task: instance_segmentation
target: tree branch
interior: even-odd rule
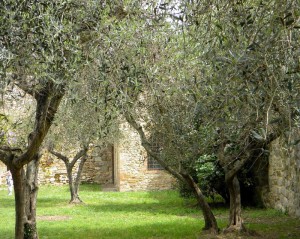
[[[65,156],[60,153],[57,152],[53,150],[49,150],[49,152],[55,156],[60,159],[67,165],[69,165],[69,158]]]
[[[0,149],[0,161],[1,161],[6,165],[8,165],[9,159],[11,155],[11,153],[9,153],[6,151]]]
[[[253,151],[251,150],[256,150],[261,148],[265,148],[267,146],[273,141],[277,139],[281,135],[281,131],[277,130],[276,132],[273,132],[269,134],[268,135],[264,141],[256,141],[251,138],[250,139],[250,143],[238,154],[242,157],[237,156],[241,159],[236,161],[235,161],[232,168],[226,172],[225,176],[225,180],[232,180],[234,177],[241,169],[246,163],[247,161],[251,159],[252,155],[247,155],[247,153]]]
[[[81,179],[81,175],[83,168],[84,165],[88,158],[87,151],[86,151],[83,156],[81,161],[78,167],[77,174],[75,181],[75,186],[78,190],[78,186],[80,183]]]
[[[70,167],[73,168],[73,167],[78,160],[82,157],[85,156],[88,150],[88,149],[89,148],[85,147],[79,151],[74,157],[70,163]]]
[[[64,88],[62,85],[60,89],[51,82],[48,82],[35,96],[37,103],[36,116],[35,123],[35,127],[34,131],[30,135],[30,141],[28,146],[26,152],[19,157],[14,159],[15,166],[20,168],[24,165],[31,161],[34,156],[38,151],[52,123],[54,119],[54,117],[64,93]]]
[[[11,153],[12,152],[17,152],[22,153],[22,149],[20,148],[16,148],[7,146],[3,145],[5,146],[0,146],[0,150],[7,151]]]

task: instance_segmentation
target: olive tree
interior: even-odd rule
[[[165,16],[171,17],[155,19],[159,26],[152,31],[134,32],[128,31],[128,41],[120,42],[117,49],[122,54],[110,59],[120,63],[120,67],[107,70],[105,77],[115,76],[114,86],[120,86],[119,92],[124,93],[124,83],[131,86],[130,90],[126,89],[120,104],[126,119],[140,134],[144,147],[171,173],[175,173],[166,161],[168,153],[177,152],[176,147],[186,149],[178,139],[188,131],[182,130],[190,124],[189,130],[194,129],[199,154],[218,154],[218,160],[225,172],[225,179],[230,195],[230,213],[228,230],[245,230],[241,213],[240,189],[237,174],[248,162],[255,162],[262,154],[267,154],[270,143],[292,127],[297,116],[299,105],[299,54],[298,50],[299,24],[299,4],[295,1],[278,2],[273,0],[268,4],[264,4],[259,1],[231,2],[220,2],[212,4],[208,1],[189,1],[181,4],[177,2],[156,6],[154,16],[161,9]],[[150,132],[168,138],[160,149],[162,156],[151,151]],[[152,32],[147,37],[152,43],[145,41],[145,34]],[[143,57],[139,56],[137,49],[143,50]],[[191,107],[182,108],[181,101]],[[179,11],[175,15],[174,7],[178,6]],[[174,108],[183,109],[175,113]],[[180,162],[178,168],[184,168]],[[177,91],[182,94],[178,97]],[[195,113],[193,118],[191,112]]]
[[[193,109],[196,105],[190,89],[198,85],[185,78],[190,70],[188,60],[181,60],[185,53],[183,49],[184,39],[178,32],[178,27],[169,21],[169,16],[158,10],[160,5],[142,6],[139,13],[132,15],[129,9],[127,13],[131,18],[121,18],[116,25],[110,26],[110,30],[102,40],[110,43],[110,47],[99,55],[99,69],[98,82],[105,81],[111,107],[122,114],[124,119],[135,129],[140,136],[142,144],[146,151],[160,163],[164,169],[176,178],[191,187],[196,195],[203,212],[205,223],[205,228],[213,233],[218,233],[217,222],[199,187],[189,173],[192,164],[199,154],[199,150],[196,139],[198,135],[194,133]],[[158,143],[159,151],[154,150]],[[121,30],[126,28],[126,32]]]
[[[108,111],[105,101],[105,92],[100,92],[101,88],[97,89],[98,93],[96,98],[98,103],[96,106],[91,100],[95,95],[82,79],[85,77],[82,75],[81,80],[82,82],[72,90],[77,91],[76,96],[73,93],[71,97],[66,96],[67,100],[60,105],[54,125],[55,125],[50,132],[46,141],[46,144],[50,153],[63,161],[66,167],[67,174],[71,197],[70,203],[81,203],[82,201],[79,195],[79,187],[81,179],[81,175],[85,162],[90,157],[88,153],[96,147],[104,147],[115,142],[118,134],[118,123],[116,118],[111,118],[112,114]],[[78,161],[80,160],[76,173],[73,172]],[[71,159],[72,151],[76,150]]]
[[[52,124],[57,110],[63,96],[70,88],[87,57],[81,53],[86,51],[86,40],[82,37],[84,32],[93,32],[97,29],[91,27],[97,25],[93,20],[99,18],[99,8],[103,6],[91,1],[38,1],[17,1],[5,0],[0,3],[0,20],[1,78],[1,84],[5,90],[7,85],[12,85],[21,89],[35,101],[35,119],[28,137],[28,144],[16,150],[4,144],[0,151],[0,158],[8,167],[12,173],[14,183],[16,219],[15,230],[15,238],[38,238],[36,227],[36,197],[37,193],[36,180],[40,147]],[[27,164],[26,176],[23,168]]]
[[[260,155],[268,153],[268,147],[272,141],[290,130],[293,126],[298,113],[299,105],[299,50],[299,29],[299,1],[291,1],[271,1],[267,3],[256,1],[217,2],[212,4],[208,1],[191,1],[185,5],[185,16],[186,30],[196,47],[194,49],[197,56],[199,72],[195,77],[202,76],[202,88],[199,92],[202,96],[199,101],[200,108],[198,118],[202,126],[213,135],[210,145],[216,146],[213,152],[218,152],[218,159],[225,172],[225,179],[230,195],[230,213],[228,230],[245,230],[241,213],[240,190],[237,174],[249,161],[255,162]],[[208,151],[212,150],[207,147]]]

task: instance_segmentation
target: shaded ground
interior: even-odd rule
[[[300,239],[300,219],[290,217],[280,212],[276,211],[272,209],[244,209],[244,219],[248,232],[244,233],[227,233],[225,234],[221,232],[219,235],[215,236],[209,235],[204,232],[197,238],[208,239],[289,239]],[[216,217],[218,221],[223,220],[224,215],[220,215]]]

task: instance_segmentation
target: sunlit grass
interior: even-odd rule
[[[82,185],[80,193],[81,197],[85,203],[81,205],[68,205],[69,193],[67,187],[41,186],[38,198],[38,224],[39,234],[41,239],[65,239],[70,238],[74,239],[103,238],[199,238],[212,238],[202,233],[201,229],[204,225],[202,216],[193,199],[184,199],[179,197],[177,192],[173,191],[153,192],[101,192],[99,186],[95,185]],[[285,238],[284,236],[287,230],[292,235],[296,235],[297,231],[297,225],[300,225],[300,220],[293,219],[274,210],[254,209],[245,209],[244,213],[248,228],[255,230],[260,234],[266,233],[273,236],[272,238]],[[0,239],[12,239],[14,228],[14,202],[13,197],[6,196],[6,190],[0,190],[0,216],[2,220],[0,222]],[[213,210],[216,216],[220,227],[225,228],[227,221],[227,208],[220,207]]]

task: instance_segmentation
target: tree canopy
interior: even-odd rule
[[[68,136],[86,141],[91,138],[96,139],[109,135],[112,129],[116,129],[118,120],[126,120],[140,135],[144,146],[173,176],[186,181],[194,188],[202,203],[203,196],[190,174],[201,156],[210,155],[222,165],[225,173],[225,181],[230,193],[230,214],[229,229],[244,230],[241,213],[239,182],[236,175],[246,164],[268,153],[269,144],[278,137],[286,135],[295,127],[299,127],[300,90],[300,35],[300,6],[297,0],[271,1],[250,0],[240,1],[139,1],[86,1],[78,0],[56,1],[22,1],[4,0],[0,5],[0,58],[1,94],[5,96],[12,85],[18,88],[36,101],[34,119],[31,123],[31,129],[23,132],[23,136],[28,134],[28,141],[17,150],[9,146],[2,135],[9,123],[6,113],[0,114],[1,138],[0,158],[11,169],[15,183],[17,220],[16,227],[16,238],[23,238],[23,200],[22,182],[23,166],[37,160],[39,150],[53,122],[57,123],[57,129],[65,128]],[[217,233],[217,226],[213,217],[205,226],[214,226]],[[204,205],[206,219],[210,217],[209,208]],[[54,121],[59,104],[62,110]],[[154,141],[159,141],[158,147],[153,151]],[[82,128],[75,127],[84,122]],[[87,115],[92,116],[86,121]]]

